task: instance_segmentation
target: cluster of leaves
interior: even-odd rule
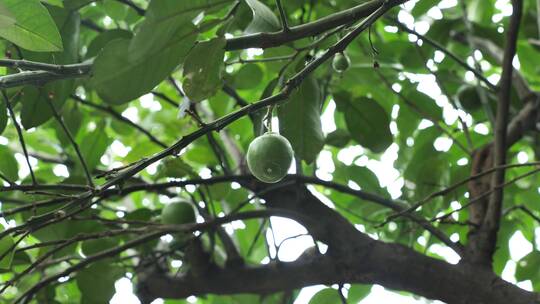
[[[131,0],[5,0],[0,3],[0,47],[6,58],[60,65],[78,64],[91,67],[91,75],[9,88],[0,103],[0,172],[5,185],[0,194],[2,224],[13,227],[45,214],[57,212],[65,202],[88,189],[87,170],[98,184],[124,171],[110,169],[133,165],[160,151],[207,123],[276,93],[294,75],[342,37],[349,28],[312,35],[270,49],[227,48],[231,37],[283,30],[275,1],[243,0]],[[337,73],[329,60],[308,76],[276,110],[280,133],[289,139],[295,152],[298,173],[320,175],[319,169],[331,167],[330,181],[391,198],[378,179],[386,172],[372,172],[370,164],[394,158],[400,200],[414,204],[432,193],[469,177],[471,152],[492,141],[491,122],[496,97],[489,84],[480,81],[442,49],[446,50],[473,68],[478,64],[487,78],[500,74],[500,61],[486,50],[474,51],[468,41],[485,41],[501,47],[504,38],[501,32],[507,20],[491,1],[475,0],[463,5],[443,6],[436,0],[425,0],[391,11],[346,48],[352,63],[348,70]],[[81,260],[136,239],[137,232],[106,236],[108,230],[137,229],[158,222],[163,205],[180,197],[200,204],[211,217],[240,208],[245,211],[265,208],[257,199],[246,205],[251,193],[233,183],[174,188],[167,191],[144,191],[110,194],[75,216],[20,236],[2,235],[0,242],[0,281],[13,283],[2,288],[1,302],[11,302],[48,275],[58,273]],[[266,108],[236,120],[220,133],[210,133],[181,150],[178,157],[169,157],[117,185],[119,189],[170,181],[215,177],[241,170],[248,144],[265,130]],[[172,273],[179,271],[174,261],[182,258],[182,252],[171,250],[164,240],[155,240],[95,263],[40,290],[34,300],[40,303],[105,303],[114,295],[114,282],[123,276],[136,280],[135,267],[143,259],[165,259]],[[314,189],[330,199],[342,215],[381,240],[401,243],[438,258],[433,246],[442,243],[417,225],[401,218],[380,228],[393,210],[318,185]],[[518,230],[534,245],[538,223],[532,216],[522,216],[521,209],[537,214],[537,176],[524,177],[506,187],[505,207],[494,268],[499,275],[510,260],[508,241]],[[423,205],[418,214],[429,220],[453,211],[453,215],[433,223],[447,235],[454,235],[466,243],[468,210],[466,184]],[[524,28],[519,38],[520,72],[534,90],[540,83],[536,63],[540,61],[538,46],[528,41],[539,37],[533,0],[525,1]],[[270,257],[262,230],[270,229],[266,220],[249,220],[231,236],[247,264],[257,264]],[[296,1],[282,1],[290,26],[304,24],[356,6],[356,1]],[[261,297],[257,295],[213,296],[197,299],[198,303],[282,303],[283,294]],[[536,249],[517,263],[516,279],[533,281],[538,291],[540,254]],[[516,143],[509,152],[511,160],[537,158],[537,137]],[[426,27],[425,36],[438,44],[418,43],[417,36],[402,32],[397,13],[401,20],[421,21]],[[317,294],[310,303],[339,303],[338,291],[327,287]],[[214,242],[213,233],[204,234],[202,238],[212,249],[216,263],[224,263],[223,244]],[[348,289],[349,303],[356,303],[369,293],[370,287],[354,285]],[[0,70],[2,75],[18,74],[24,67],[7,65]],[[440,89],[421,90],[421,79],[435,80]],[[509,179],[519,177],[531,170],[524,167],[508,170]],[[524,105],[514,93],[510,112],[515,115]],[[24,145],[9,111],[11,107],[23,130]],[[335,123],[335,129],[324,133],[321,116]],[[23,148],[27,148],[33,173],[28,170]],[[84,240],[78,238],[85,235],[101,236]],[[35,185],[57,185],[43,190]],[[18,184],[30,186],[15,192]],[[451,142],[442,149],[440,142]]]

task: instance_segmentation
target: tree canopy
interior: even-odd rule
[[[455,303],[540,303],[540,255],[538,239],[540,216],[538,114],[540,79],[540,3],[532,0],[373,0],[369,1],[247,0],[1,0],[0,5],[0,91],[0,303],[108,303],[115,292],[115,281],[128,278],[141,304],[164,298],[164,303],[293,303],[304,286],[325,285],[308,303],[358,303],[369,294],[374,283],[407,295]],[[290,160],[288,141],[294,156],[288,176],[272,176],[264,184],[250,173],[259,161],[278,162],[277,169]],[[252,140],[268,132],[280,133],[280,146],[269,156],[260,149],[248,168],[246,156]],[[280,261],[279,249],[304,237],[312,244],[293,261]],[[281,217],[302,225],[306,230],[277,241],[275,219]],[[512,260],[509,240],[519,234],[533,246],[521,259]]]

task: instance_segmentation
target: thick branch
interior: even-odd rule
[[[236,50],[250,48],[268,48],[278,46],[295,40],[320,34],[326,31],[358,20],[371,14],[387,1],[382,0],[374,0],[340,12],[336,13],[312,22],[289,28],[289,31],[282,31],[271,33],[260,33],[237,37],[232,38],[227,40],[226,50]],[[406,0],[393,0],[389,3],[393,6],[406,2]]]
[[[191,295],[252,293],[263,294],[294,289],[317,284],[327,285],[349,283],[380,284],[389,288],[408,291],[428,298],[439,299],[449,304],[490,303],[536,303],[536,294],[522,290],[496,277],[493,273],[466,265],[453,265],[426,256],[400,245],[386,243],[370,239],[337,213],[323,204],[303,187],[293,185],[288,188],[268,193],[264,198],[270,207],[286,208],[296,214],[303,214],[305,218],[294,218],[300,223],[317,239],[329,245],[329,251],[324,255],[302,255],[296,262],[264,265],[249,267],[216,269],[198,276],[174,276],[152,269],[139,274],[140,282],[137,289],[143,303],[149,303],[155,298],[184,298]]]
[[[509,117],[510,98],[512,85],[513,60],[516,53],[519,28],[522,12],[522,0],[513,0],[513,12],[507,34],[506,49],[504,55],[502,76],[500,82],[500,88],[495,128],[494,150],[494,166],[504,166],[506,162],[507,147],[506,140]],[[492,253],[495,249],[496,241],[496,237],[499,227],[500,222],[504,189],[496,187],[504,182],[505,172],[505,168],[494,171],[496,172],[492,175],[491,186],[494,190],[490,198],[486,214],[483,225],[489,230]]]
[[[91,70],[91,63],[82,63],[82,64],[59,66],[54,66],[59,68],[59,71],[39,70],[27,71],[0,77],[0,89],[4,89],[27,85],[41,85],[56,80],[88,77]],[[41,64],[36,62],[32,62],[36,64]]]
[[[494,142],[479,150],[474,156],[472,168],[473,174],[491,167],[500,167],[492,175],[470,183],[471,202],[482,198],[478,203],[469,206],[470,221],[477,225],[470,230],[465,259],[467,262],[491,268],[493,255],[496,249],[497,237],[500,222],[504,189],[500,185],[504,183],[506,156],[506,152],[509,146],[506,135],[513,130],[509,128],[510,95],[512,84],[512,75],[513,71],[512,62],[516,52],[516,46],[521,16],[521,0],[515,0],[513,4],[513,12],[507,32],[507,39],[502,64],[502,73],[499,88],[499,98],[497,106],[497,112],[494,130],[495,135]],[[483,198],[487,191],[491,191],[490,198]]]
[[[185,298],[191,295],[252,293],[265,294],[320,284],[329,285],[343,283],[379,284],[392,289],[409,291],[428,298],[439,299],[449,304],[508,304],[526,304],[537,303],[535,294],[520,289],[488,272],[476,269],[452,265],[420,254],[400,245],[388,244],[377,241],[370,250],[370,254],[360,259],[344,261],[337,261],[323,254],[313,259],[301,259],[294,262],[273,264],[262,266],[220,270],[201,276],[172,277],[158,272],[148,274],[138,288],[141,297],[147,304],[151,298]]]

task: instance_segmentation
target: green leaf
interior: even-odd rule
[[[259,65],[255,64],[248,64],[243,66],[234,76],[234,85],[236,89],[242,90],[246,90],[253,89],[258,86],[261,82],[264,76],[263,72]]]
[[[177,158],[168,158],[162,161],[158,168],[157,176],[160,177],[181,178],[190,175],[195,175],[195,174],[192,168],[180,158],[176,157]]]
[[[14,156],[14,153],[6,146],[0,144],[0,172],[5,176],[11,181],[15,181],[18,180],[18,163]]]
[[[48,52],[49,51],[63,51],[62,39],[59,32],[52,18],[45,7],[37,0],[3,0],[4,5],[12,14],[15,18],[16,22],[6,27],[0,27],[0,36],[23,48],[34,51]]]
[[[94,0],[63,0],[64,4],[64,7],[71,10],[76,10],[90,3],[96,1]]]
[[[23,89],[23,94],[21,100],[22,105],[21,114],[21,121],[25,129],[39,126],[49,120],[53,115],[49,103],[46,99],[50,99],[59,112],[68,96],[73,92],[75,80],[64,80],[50,83],[40,87],[28,86]],[[60,53],[48,54],[29,52],[23,52],[24,58],[37,61],[59,64],[68,64],[76,62],[78,58],[80,15],[76,12],[71,12],[67,10],[56,7],[49,7],[52,16],[61,33],[64,43],[64,50]]]
[[[93,240],[89,240],[82,242],[81,249],[84,255],[88,256],[93,255],[102,251],[118,246],[120,242],[120,239],[116,237],[109,237],[105,238],[97,239]]]
[[[431,8],[437,5],[440,1],[441,0],[425,0],[417,3],[415,5],[411,13],[414,17],[418,17],[423,15],[428,12]]]
[[[96,38],[95,37],[89,45],[86,55],[86,58],[91,58],[97,56],[108,43],[116,39],[122,38],[127,39],[131,39],[133,35],[130,31],[119,29],[114,29],[110,30],[100,33]]]
[[[16,22],[15,17],[4,4],[0,3],[0,29],[11,26],[12,25]]]
[[[341,299],[339,295],[338,290],[331,288],[325,288],[318,292],[313,296],[309,302],[309,304],[322,304],[337,303],[341,303]]]
[[[175,35],[175,42],[163,48],[153,56],[132,61],[128,59],[130,40],[124,39],[116,39],[107,44],[95,60],[94,65],[94,74],[89,83],[96,89],[101,98],[108,103],[116,105],[125,103],[141,96],[150,91],[163,80],[182,62],[184,57],[194,43],[196,30],[192,25],[185,27]]]
[[[388,115],[384,109],[374,100],[366,97],[351,98],[349,94],[338,93],[333,95],[337,105],[338,110],[344,114],[348,130],[352,138],[361,145],[376,153],[384,152],[388,148],[392,142],[392,135],[389,126],[390,120]]]
[[[14,253],[14,249],[13,247],[14,243],[13,239],[9,234],[1,239],[0,240],[0,256],[4,256],[0,261],[0,269],[5,270],[10,268],[13,259]],[[0,229],[1,232],[4,229]],[[2,228],[1,224],[0,228]]]
[[[532,280],[533,282],[540,279],[540,271],[539,273],[540,265],[540,251],[535,250],[530,253],[521,259],[517,264],[515,275],[517,281]]]
[[[413,105],[411,110],[416,112],[418,116],[422,117],[429,118],[436,120],[442,120],[442,110],[436,103],[434,99],[423,93],[418,91],[416,88],[413,88],[408,90],[404,90],[402,93]],[[410,105],[404,104],[403,106],[407,107],[411,107]]]
[[[100,261],[91,265],[78,273],[76,277],[77,285],[82,295],[82,299],[81,303],[88,304],[108,303],[114,294],[115,292],[115,287],[114,283],[122,276],[123,272],[121,268],[110,264],[110,261]]]
[[[41,0],[42,2],[52,5],[59,7],[64,7],[63,2],[63,0]]]
[[[104,129],[103,125],[96,127],[93,131],[85,136],[80,144],[81,153],[86,162],[89,170],[93,169],[99,164],[101,156],[103,155],[107,148],[109,144],[109,139]]]
[[[344,147],[348,144],[351,139],[351,137],[348,131],[343,129],[336,129],[336,130],[330,133],[326,136],[325,143],[328,145],[334,146],[339,148],[343,148]]]
[[[52,101],[49,97],[49,93],[55,94],[45,88],[34,87],[32,86],[28,86],[23,89],[21,101],[22,105],[21,114],[21,122],[24,128],[28,130],[29,129],[40,125],[49,120],[53,116],[48,99]],[[56,107],[56,103],[54,103]]]
[[[319,87],[315,79],[310,76],[293,92],[286,103],[278,107],[279,128],[281,135],[285,136],[290,142],[296,155],[308,163],[312,163],[323,148],[325,139],[322,131],[321,120],[320,121],[321,97]]]
[[[347,299],[349,303],[357,303],[359,302],[369,295],[371,291],[372,285],[357,284],[353,284],[349,289],[348,292]]]
[[[129,46],[129,59],[135,61],[147,57],[153,56],[168,45],[174,42],[177,36],[177,32],[183,27],[191,25],[193,19],[202,12],[206,10],[219,8],[232,2],[231,0],[192,0],[188,1],[168,0],[152,0],[149,5],[145,15],[145,19],[142,23]]]
[[[271,9],[264,4],[257,0],[245,0],[249,7],[251,8],[253,16],[252,22],[249,25],[245,30],[246,33],[271,32],[279,30],[281,27],[280,21],[272,11]]]
[[[129,11],[130,7],[129,6],[115,0],[103,0],[101,7],[104,13],[111,18],[116,21],[120,21],[125,20]]]
[[[125,220],[130,221],[150,221],[151,218],[153,214],[153,211],[147,208],[140,208],[131,212],[126,214],[125,219]]]
[[[75,139],[81,126],[82,121],[84,117],[80,110],[79,111],[78,103],[72,102],[65,105],[60,113],[60,117],[61,116],[67,128],[70,132]],[[64,146],[64,148],[71,147],[69,139],[66,133],[60,125],[61,124],[55,123],[55,129],[57,137]]]
[[[198,102],[206,99],[214,95],[222,85],[221,76],[221,72],[224,64],[223,60],[225,52],[224,48],[226,43],[225,38],[219,37],[211,40],[198,43],[189,53],[185,61],[183,74],[185,78],[183,84],[183,88],[186,95],[192,102]]]
[[[382,188],[377,177],[371,170],[366,167],[360,166],[353,164],[349,166],[344,165],[340,162],[336,162],[336,168],[334,174],[334,179],[346,185],[350,179],[360,186],[362,190],[370,192],[379,194],[384,196],[388,196],[388,193]]]

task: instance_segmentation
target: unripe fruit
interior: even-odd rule
[[[336,72],[343,72],[347,70],[350,66],[350,60],[348,56],[344,53],[340,52],[335,54],[333,60],[332,64],[333,68]]]
[[[167,205],[162,209],[161,216],[161,220],[163,224],[168,224],[172,225],[176,224],[178,225],[182,224],[195,223],[196,219],[195,213],[193,207],[189,203],[185,202],[175,202]]]
[[[465,111],[471,112],[477,110],[481,107],[481,98],[475,86],[466,85],[459,88],[457,95],[460,104]]]
[[[193,223],[196,221],[196,217],[195,212],[192,206],[187,202],[174,202],[167,205],[162,209],[161,216],[161,223],[169,225],[177,225]],[[170,248],[175,250],[183,247],[186,241],[190,238],[191,234],[184,232],[173,233],[174,240],[169,244]]]
[[[270,183],[276,183],[285,177],[291,164],[293,157],[293,151],[291,145],[287,139],[279,134],[270,132],[262,135],[254,139],[249,145],[247,155],[247,161],[248,167],[252,174],[258,179],[263,182]]]

